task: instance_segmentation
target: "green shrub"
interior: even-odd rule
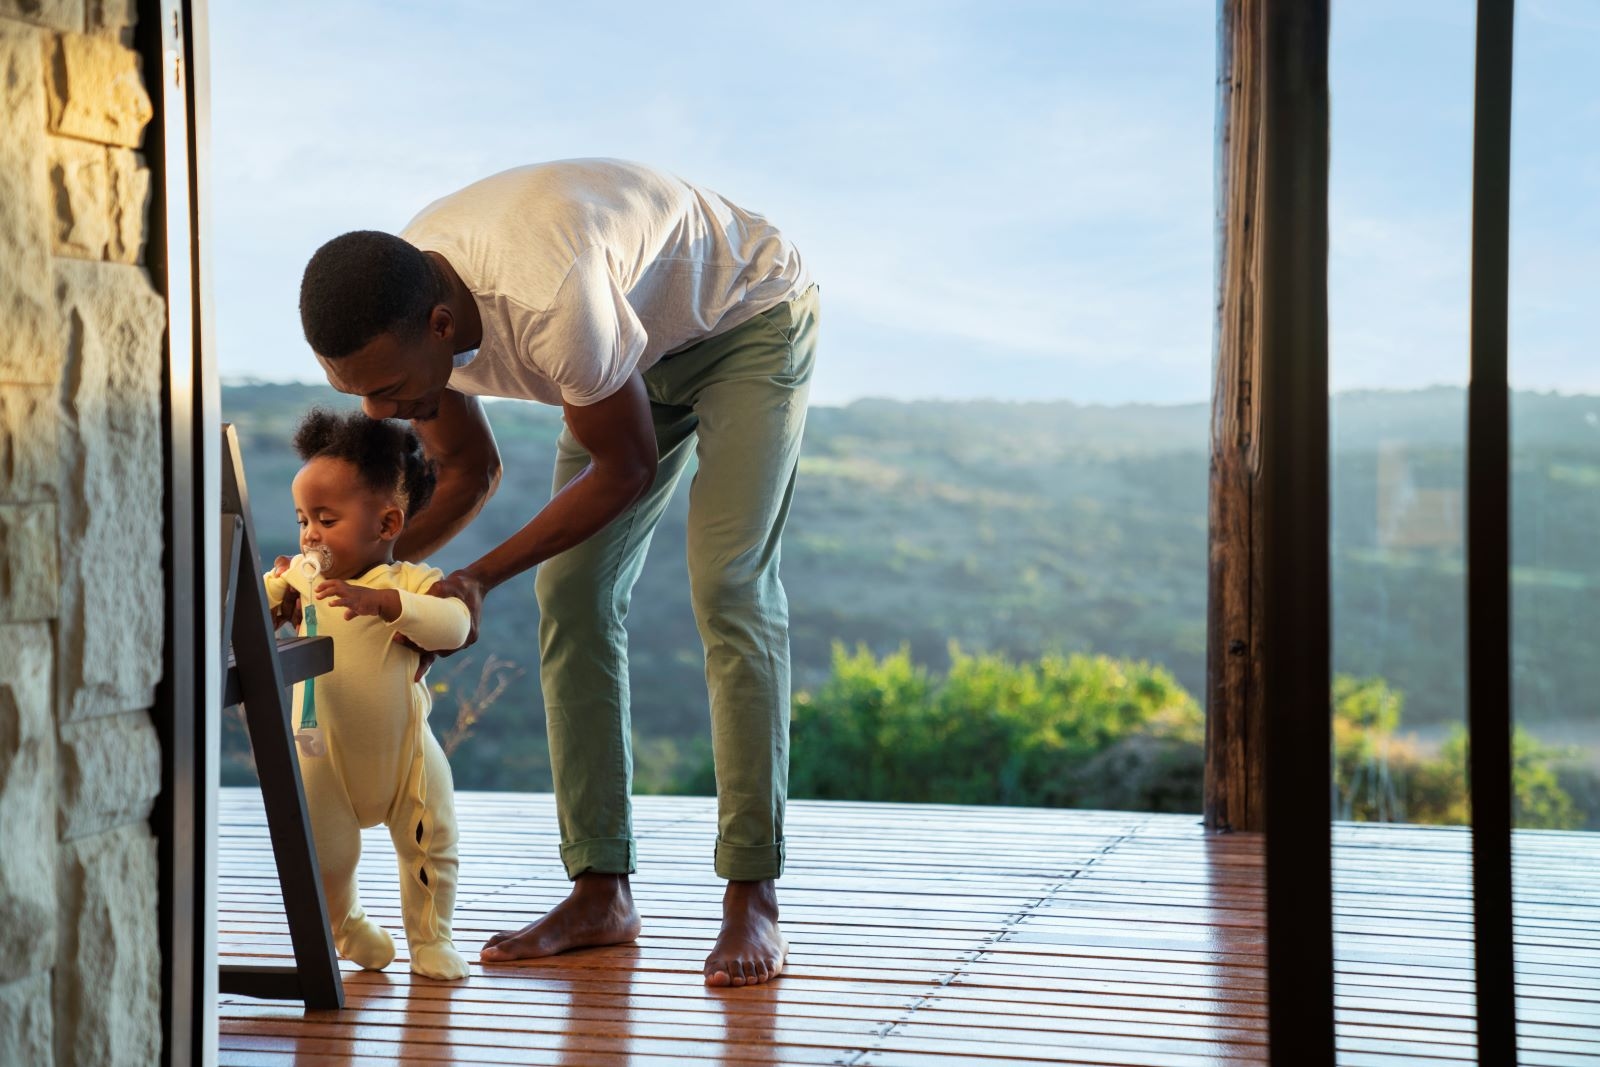
[[[1456,725],[1434,757],[1424,757],[1414,739],[1397,737],[1405,698],[1382,679],[1340,676],[1334,680],[1334,751],[1337,818],[1361,821],[1402,821],[1416,823],[1464,825],[1470,822],[1467,765],[1469,739],[1465,726]],[[1593,775],[1570,765],[1576,751],[1545,745],[1519,726],[1513,730],[1513,824],[1521,828],[1577,829],[1586,822],[1567,787],[1592,788]]]
[[[1199,704],[1165,669],[1145,662],[1086,655],[1054,656],[1019,663],[997,653],[969,654],[952,644],[949,672],[940,678],[913,661],[908,647],[880,658],[861,645],[852,652],[835,643],[830,677],[817,689],[797,692],[793,702],[790,794],[810,798],[1193,812],[1201,810],[1204,769],[1204,720]],[[1467,822],[1466,731],[1458,726],[1435,756],[1424,755],[1414,737],[1398,737],[1405,697],[1383,679],[1338,675],[1331,694],[1336,819],[1458,824]],[[1600,780],[1573,761],[1574,752],[1546,746],[1518,728],[1513,741],[1516,826],[1573,829],[1585,822],[1570,790],[1583,800],[1600,791]],[[715,785],[707,765],[684,780],[702,792]]]
[[[836,644],[831,676],[819,689],[796,693],[792,728],[791,793],[797,797],[950,803],[1132,808],[1148,810],[1199,810],[1203,723],[1199,705],[1163,668],[1101,656],[1048,656],[1018,664],[999,654],[968,654],[952,645],[950,671],[941,679],[912,662],[908,648],[879,658],[862,646],[852,653]]]

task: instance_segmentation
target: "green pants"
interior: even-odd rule
[[[663,360],[645,373],[659,451],[658,475],[648,493],[597,535],[540,565],[535,581],[540,609],[541,675],[564,865],[573,879],[583,872],[632,873],[636,865],[630,803],[632,764],[625,617],[654,529],[692,452],[699,462],[690,493],[687,547],[692,606],[704,647],[719,813],[714,869],[725,880],[759,880],[779,877],[784,864],[783,819],[787,787],[790,680],[787,600],[779,578],[780,543],[795,483],[815,348],[818,292],[814,286],[799,297]],[[565,429],[561,435],[553,483],[558,490],[587,467],[589,455]]]

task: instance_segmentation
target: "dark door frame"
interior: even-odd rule
[[[1466,485],[1466,546],[1467,694],[1469,729],[1469,791],[1472,816],[1475,976],[1478,1054],[1480,1063],[1516,1064],[1512,843],[1512,739],[1508,330],[1510,157],[1514,0],[1480,0],[1477,5],[1472,198],[1470,368],[1468,395]]]
[[[173,1067],[216,1060],[216,812],[221,663],[219,622],[220,398],[209,300],[207,219],[208,81],[205,0],[138,0],[135,38],[154,112],[143,147],[151,172],[149,236],[145,259],[154,285],[166,300],[168,315],[163,369],[164,475],[164,672],[152,711],[163,749],[162,790],[150,820],[158,841],[163,1062]]]

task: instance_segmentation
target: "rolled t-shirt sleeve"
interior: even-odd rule
[[[534,361],[540,371],[559,387],[563,402],[576,406],[590,405],[616,392],[637,367],[648,341],[647,333],[610,269],[603,248],[591,247],[577,258],[549,307],[541,314],[521,315],[518,343],[524,358]]]

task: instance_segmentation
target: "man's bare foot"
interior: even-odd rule
[[[706,962],[704,971],[706,985],[718,987],[754,985],[766,982],[780,974],[784,967],[788,945],[778,926],[779,911],[774,881],[768,880],[753,882],[729,881],[723,903],[724,917],[721,932]]]
[[[492,936],[480,950],[480,961],[486,963],[550,956],[578,948],[619,944],[633,941],[640,933],[641,923],[633,902],[627,876],[589,872],[577,877],[569,896],[540,919],[514,932],[504,932]]]

